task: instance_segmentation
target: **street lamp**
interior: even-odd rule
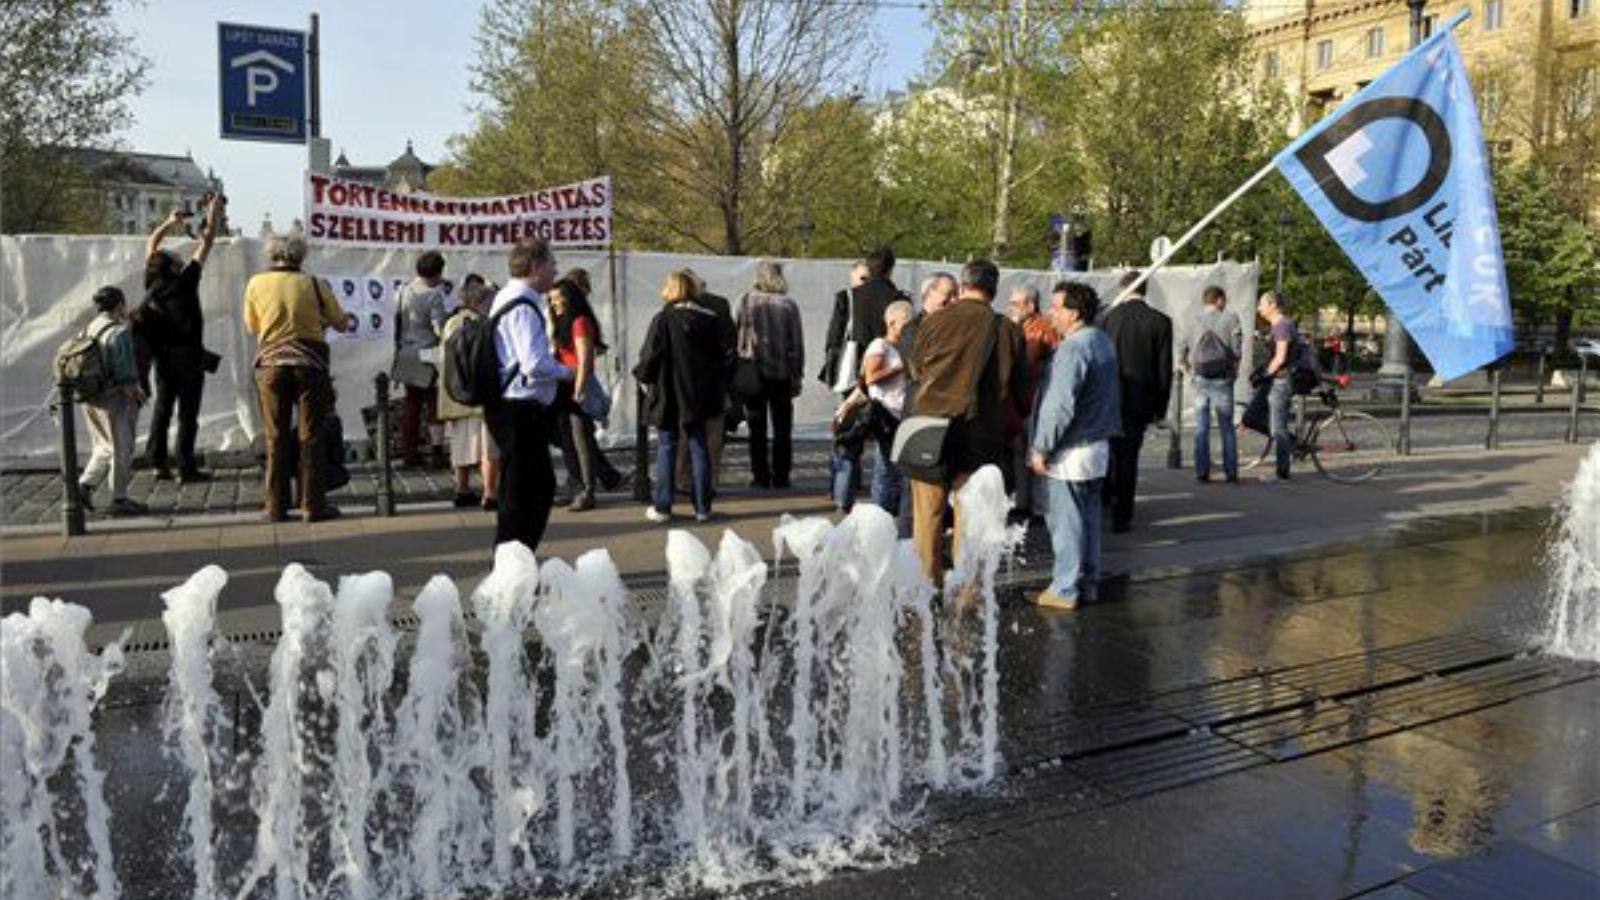
[[[1276,293],[1281,299],[1285,286],[1286,262],[1286,229],[1293,223],[1293,218],[1288,208],[1281,209],[1276,221],[1278,226],[1278,255],[1276,279]]]
[[[801,257],[809,257],[809,245],[815,231],[815,224],[808,211],[802,214],[801,220],[796,224],[795,229],[801,244]]]
[[[1392,308],[1387,311],[1382,363],[1372,392],[1373,399],[1399,401],[1404,405],[1408,405],[1413,393],[1409,340],[1403,325]],[[1424,10],[1427,0],[1406,0],[1409,8],[1411,47],[1415,47],[1423,41]],[[1402,422],[1399,446],[1402,452],[1407,452],[1409,440],[1407,423]]]

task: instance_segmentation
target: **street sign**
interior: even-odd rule
[[[224,139],[304,144],[306,140],[306,33],[297,31],[219,22],[219,53],[220,135]]]

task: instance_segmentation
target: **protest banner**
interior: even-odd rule
[[[508,249],[524,238],[543,237],[553,247],[607,247],[612,243],[613,213],[611,182],[609,176],[518,194],[489,197],[447,197],[418,192],[403,193],[372,185],[308,171],[305,186],[305,234],[309,242],[325,246],[382,247]]]

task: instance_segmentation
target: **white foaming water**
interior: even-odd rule
[[[189,780],[184,820],[196,896],[357,898],[457,896],[524,884],[559,890],[631,872],[691,890],[732,888],[767,880],[816,880],[837,867],[878,865],[904,857],[892,827],[917,811],[928,788],[982,784],[997,769],[996,570],[1012,539],[998,472],[988,471],[961,491],[962,545],[942,610],[888,514],[864,503],[842,522],[785,519],[774,532],[775,550],[796,557],[800,577],[772,586],[758,550],[729,532],[713,553],[686,531],[668,534],[669,591],[641,670],[628,664],[650,626],[636,615],[615,566],[603,550],[541,566],[521,544],[503,545],[472,601],[478,626],[468,628],[454,584],[436,576],[413,602],[417,625],[402,679],[396,677],[400,636],[389,621],[394,586],[383,573],[342,578],[337,595],[299,565],[287,567],[276,589],[284,630],[272,656],[260,728],[231,776],[249,779],[248,809],[232,809],[214,749],[231,726],[220,712],[210,657],[217,597],[227,577],[213,566],[165,596],[172,654],[164,735]],[[26,789],[1,791],[8,896],[117,896],[117,886],[89,716],[118,660],[116,648],[98,660],[81,648],[87,612],[38,600],[32,613],[4,620],[3,781]],[[82,837],[65,852],[46,779],[74,762],[86,820]],[[238,875],[225,875],[218,848],[251,847]],[[82,886],[62,889],[60,871]]]
[[[1025,526],[1008,527],[1005,522],[1010,505],[999,469],[989,465],[974,473],[956,494],[958,541],[956,564],[946,581],[946,596],[975,591],[982,602],[982,643],[981,700],[977,707],[979,722],[979,773],[981,781],[990,781],[998,768],[998,611],[994,588],[995,578],[1000,562],[1024,538]],[[964,713],[963,724],[971,721]]]
[[[579,822],[578,793],[580,787],[595,787],[603,795],[609,787],[610,803],[599,808],[608,812],[612,855],[619,860],[632,853],[631,793],[627,770],[627,748],[622,722],[622,665],[627,652],[626,591],[607,551],[595,550],[580,556],[574,568],[559,560],[547,561],[540,572],[544,590],[533,612],[533,624],[552,655],[554,687],[545,751],[555,779],[557,857],[564,874],[572,872]]]
[[[330,839],[335,861],[333,879],[344,886],[344,896],[359,900],[374,896],[367,830],[368,818],[373,802],[375,735],[381,744],[387,730],[384,700],[392,681],[397,640],[388,617],[393,590],[391,578],[384,572],[342,577],[334,607],[331,651],[334,689],[333,697],[325,697],[338,717],[332,772],[333,804]]]
[[[520,543],[510,542],[496,548],[494,569],[474,593],[474,609],[483,629],[480,643],[489,663],[485,729],[488,735],[492,814],[492,868],[496,882],[503,884],[534,873],[530,823],[547,801],[544,774],[533,722],[538,699],[523,650],[524,634],[531,621],[539,580],[538,565],[531,551]]]
[[[213,682],[211,647],[214,632],[217,599],[227,582],[227,573],[214,564],[199,571],[184,584],[162,594],[165,609],[161,617],[169,637],[169,689],[164,702],[163,733],[166,743],[190,776],[183,819],[193,871],[193,895],[196,899],[217,897],[219,889],[213,834],[213,805],[216,793],[214,750],[227,727]]]
[[[270,698],[261,722],[261,753],[252,786],[252,806],[257,814],[257,833],[253,859],[236,898],[246,900],[263,878],[271,877],[278,900],[294,900],[314,894],[310,869],[312,836],[303,826],[307,795],[307,773],[325,771],[302,728],[301,712],[307,664],[318,665],[326,656],[333,597],[329,587],[296,563],[286,568],[274,592],[281,610],[283,630],[268,667]],[[311,673],[320,686],[329,682],[326,670],[318,668]]]
[[[396,830],[393,854],[397,858],[390,895],[436,897],[488,862],[483,853],[490,841],[486,800],[473,781],[473,772],[487,769],[481,702],[475,690],[462,685],[470,663],[458,591],[448,577],[434,576],[412,603],[418,622],[406,694],[395,713],[395,728],[383,788],[393,796],[408,796],[410,801],[397,801],[401,827]]]
[[[98,656],[89,651],[83,639],[93,617],[81,606],[35,597],[27,614],[15,613],[0,619],[0,897],[32,898],[71,897],[116,898],[121,890],[114,870],[108,812],[91,723],[94,710],[123,663],[121,641],[104,648]],[[83,813],[82,834],[62,834],[62,799],[52,795],[49,782],[67,773]],[[68,856],[63,839],[84,844],[80,853]]]
[[[1589,450],[1568,487],[1561,510],[1561,534],[1549,557],[1552,571],[1550,589],[1551,604],[1545,643],[1552,652],[1569,657],[1600,662],[1600,443],[1595,443]]]

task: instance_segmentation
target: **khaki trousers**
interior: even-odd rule
[[[122,388],[115,388],[101,400],[84,403],[82,407],[90,430],[92,445],[90,459],[79,477],[79,484],[93,490],[106,480],[109,472],[113,500],[127,498],[133,471],[132,465],[138,407]]]
[[[924,573],[936,588],[942,588],[945,574],[941,550],[944,512],[954,493],[963,487],[971,473],[959,473],[950,484],[910,480],[912,507],[912,529],[914,546],[922,563]],[[958,502],[955,506],[955,526],[952,539],[952,556],[958,554],[961,513]]]

